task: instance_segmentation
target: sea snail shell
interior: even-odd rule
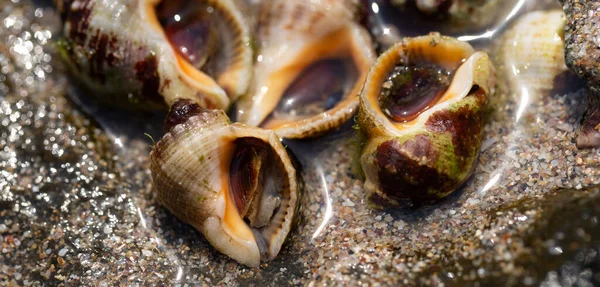
[[[64,22],[64,41],[60,50],[73,75],[102,102],[113,105],[146,109],[153,109],[171,105],[180,98],[187,98],[206,108],[227,109],[233,100],[246,92],[251,78],[252,52],[248,25],[234,0],[124,0],[112,1],[90,0],[59,0],[57,4]]]
[[[564,72],[568,71],[565,61],[565,44],[564,39],[565,17],[561,10],[552,10],[550,11],[534,11],[520,17],[515,23],[502,37],[498,46],[498,65],[506,85],[512,93],[523,96],[523,92],[534,101],[541,100],[541,96],[555,87],[555,78]]]
[[[358,117],[358,123],[365,140],[360,162],[366,179],[364,184],[369,204],[375,208],[401,205],[407,201],[418,202],[441,198],[455,190],[469,177],[475,166],[483,136],[483,112],[494,83],[493,70],[487,54],[474,51],[469,44],[434,33],[423,37],[407,38],[390,48],[380,56],[371,70],[361,94],[361,107]]]
[[[169,131],[155,146],[150,155],[150,167],[155,185],[157,199],[178,218],[199,230],[216,249],[241,263],[256,268],[261,262],[273,259],[278,253],[291,227],[298,202],[298,181],[295,168],[275,132],[231,122],[222,110],[205,110],[187,100],[180,100],[172,108],[165,125]]]
[[[237,120],[245,124],[272,129],[282,138],[301,138],[314,137],[336,128],[349,119],[356,113],[358,106],[358,94],[375,57],[373,46],[367,31],[356,22],[355,15],[358,4],[351,0],[295,1],[262,0],[257,36],[258,47],[252,82],[248,95],[241,97],[237,104]]]

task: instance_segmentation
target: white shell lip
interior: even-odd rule
[[[230,124],[224,112],[213,110],[214,116],[192,116],[184,123],[174,126],[156,145],[151,153],[151,168],[158,200],[180,219],[192,225],[204,234],[207,239],[216,249],[243,264],[252,267],[258,267],[262,260],[271,260],[276,256],[291,229],[293,219],[297,205],[298,189],[296,171],[285,149],[273,131],[250,127],[238,123]],[[285,170],[284,179],[290,185],[282,191],[280,209],[274,214],[270,224],[253,232],[240,216],[232,199],[232,194],[229,188],[229,165],[233,151],[233,141],[239,138],[254,138],[265,142],[279,159]],[[262,258],[255,236],[259,233],[267,243],[267,258]],[[198,197],[203,197],[202,201],[194,200]]]
[[[216,213],[216,217],[209,217],[205,222],[205,235],[208,241],[219,250],[228,250],[233,246],[223,246],[225,245],[229,245],[231,240],[237,243],[236,248],[232,251],[227,252],[226,254],[235,260],[245,265],[252,267],[258,267],[261,259],[258,246],[254,237],[253,236],[251,241],[238,235],[236,231],[231,229],[224,221],[227,203],[224,194],[220,194],[217,198],[215,209]]]
[[[430,116],[439,110],[443,110],[458,102],[468,95],[474,85],[478,86],[488,92],[491,85],[489,77],[491,67],[489,63],[489,56],[483,52],[476,52],[467,44],[453,39],[449,42],[443,42],[450,38],[440,38],[436,40],[436,45],[430,47],[429,55],[415,59],[410,52],[411,41],[419,42],[424,41],[430,42],[440,35],[435,34],[406,40],[393,46],[381,55],[369,73],[364,87],[361,96],[367,114],[373,116],[378,126],[382,127],[389,134],[397,137],[420,130]],[[448,70],[456,70],[448,89],[435,105],[420,114],[414,119],[406,123],[396,123],[389,119],[382,111],[377,99],[381,89],[381,84],[395,65],[419,62],[419,61],[432,62],[439,65]],[[447,45],[464,45],[460,47],[454,47],[454,49],[463,49],[464,56],[449,60],[445,58],[444,48],[435,51],[440,44]],[[477,74],[483,72],[481,76]]]

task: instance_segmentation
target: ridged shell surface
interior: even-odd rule
[[[535,99],[539,98],[544,91],[552,90],[556,76],[566,71],[564,45],[564,32],[565,18],[562,10],[554,10],[550,11],[539,11],[531,12],[523,16],[502,36],[498,53],[498,64],[508,86],[512,93],[521,94],[526,90],[529,96]]]
[[[224,112],[216,110],[205,110],[172,128],[156,145],[150,154],[152,175],[158,201],[180,219],[190,224],[200,231],[216,249],[243,264],[256,268],[262,260],[271,260],[276,256],[290,230],[297,205],[298,188],[295,170],[286,151],[275,134],[271,131],[238,124],[231,124]],[[230,177],[230,163],[233,159],[233,146],[235,139],[250,138],[263,142],[270,147],[282,166],[286,189],[281,191],[281,201],[279,209],[272,217],[268,225],[253,231],[240,216],[235,204],[234,195],[231,190]],[[264,254],[261,250],[261,244],[266,244]]]

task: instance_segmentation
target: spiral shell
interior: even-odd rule
[[[238,123],[231,124],[223,111],[215,110],[204,110],[189,101],[183,100],[175,103],[167,119],[165,127],[170,131],[155,145],[150,155],[150,166],[158,201],[180,219],[188,223],[201,232],[216,249],[243,264],[256,268],[261,262],[273,259],[278,253],[291,228],[298,202],[298,183],[295,169],[285,149],[278,138],[272,131],[243,125]]]
[[[361,106],[358,117],[358,122],[365,141],[361,154],[361,164],[365,177],[364,186],[369,204],[375,208],[403,205],[407,202],[418,202],[441,198],[455,190],[467,179],[474,169],[483,137],[483,113],[494,84],[493,70],[487,54],[474,51],[469,44],[436,34],[406,39],[390,48],[379,57],[369,74],[361,94]],[[441,85],[436,81],[449,78],[446,82]],[[383,92],[391,89],[392,93],[388,95]],[[392,102],[386,97],[394,97]],[[405,117],[400,122],[399,117]]]
[[[375,58],[369,35],[354,19],[354,11],[358,5],[352,1],[333,0],[321,1],[278,1],[269,0],[261,2],[261,13],[258,30],[258,54],[253,73],[254,78],[248,95],[240,99],[237,108],[237,120],[245,124],[272,129],[282,138],[302,138],[316,136],[335,128],[348,119],[356,112],[358,105],[358,94],[370,67]]]
[[[561,10],[554,10],[550,11],[539,11],[531,12],[521,17],[506,33],[501,39],[498,51],[499,58],[498,63],[502,75],[505,75],[505,83],[512,93],[521,94],[525,92],[531,99],[539,99],[542,94],[552,89],[555,85],[555,78],[567,70],[565,63],[564,36],[565,17]]]
[[[210,0],[194,1],[194,10],[182,16],[176,13],[188,11],[190,0],[165,1],[155,0],[124,0],[112,1],[90,0],[57,1],[64,21],[64,34],[66,38],[61,47],[63,56],[76,77],[103,102],[113,105],[149,109],[171,105],[180,98],[191,99],[202,107],[227,109],[232,101],[247,91],[251,75],[252,53],[250,45],[249,28],[233,0]],[[191,52],[198,53],[197,57],[208,60],[195,65],[188,59]],[[189,36],[194,31],[204,31],[206,35]],[[187,44],[195,50],[187,51]],[[185,45],[175,40],[188,41]]]

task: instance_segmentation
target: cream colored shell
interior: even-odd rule
[[[296,171],[278,137],[271,131],[243,125],[238,123],[230,124],[226,115],[222,111],[213,110],[191,117],[184,123],[177,125],[158,142],[151,152],[151,169],[158,201],[180,219],[190,224],[200,231],[216,249],[241,263],[251,267],[257,267],[262,260],[258,245],[252,231],[239,215],[229,188],[229,166],[233,150],[232,146],[235,139],[247,137],[259,139],[270,145],[285,168],[286,179],[289,184],[288,190],[283,192],[280,209],[273,217],[268,225],[260,229],[260,233],[268,244],[267,260],[273,259],[278,253],[291,227],[294,214],[297,207],[298,189]]]
[[[254,78],[252,82],[249,95],[242,97],[238,103],[237,120],[243,123],[255,126],[260,126],[275,108],[286,89],[303,70],[311,64],[320,60],[343,57],[354,62],[358,72],[358,78],[352,90],[332,109],[302,120],[276,123],[264,127],[272,129],[282,138],[301,138],[315,136],[337,127],[352,116],[358,109],[358,95],[370,67],[374,61],[375,57],[369,35],[354,19],[355,8],[358,7],[356,1],[331,0],[319,1],[278,1],[268,0],[261,3],[262,8],[258,34],[259,50],[253,73]]]
[[[564,32],[565,18],[562,10],[553,10],[551,11],[539,11],[531,12],[521,17],[506,33],[501,39],[499,54],[499,63],[506,78],[508,86],[512,93],[521,94],[525,92],[532,98],[538,98],[543,91],[547,91],[553,89],[555,77],[563,72],[567,71],[564,56]]]

